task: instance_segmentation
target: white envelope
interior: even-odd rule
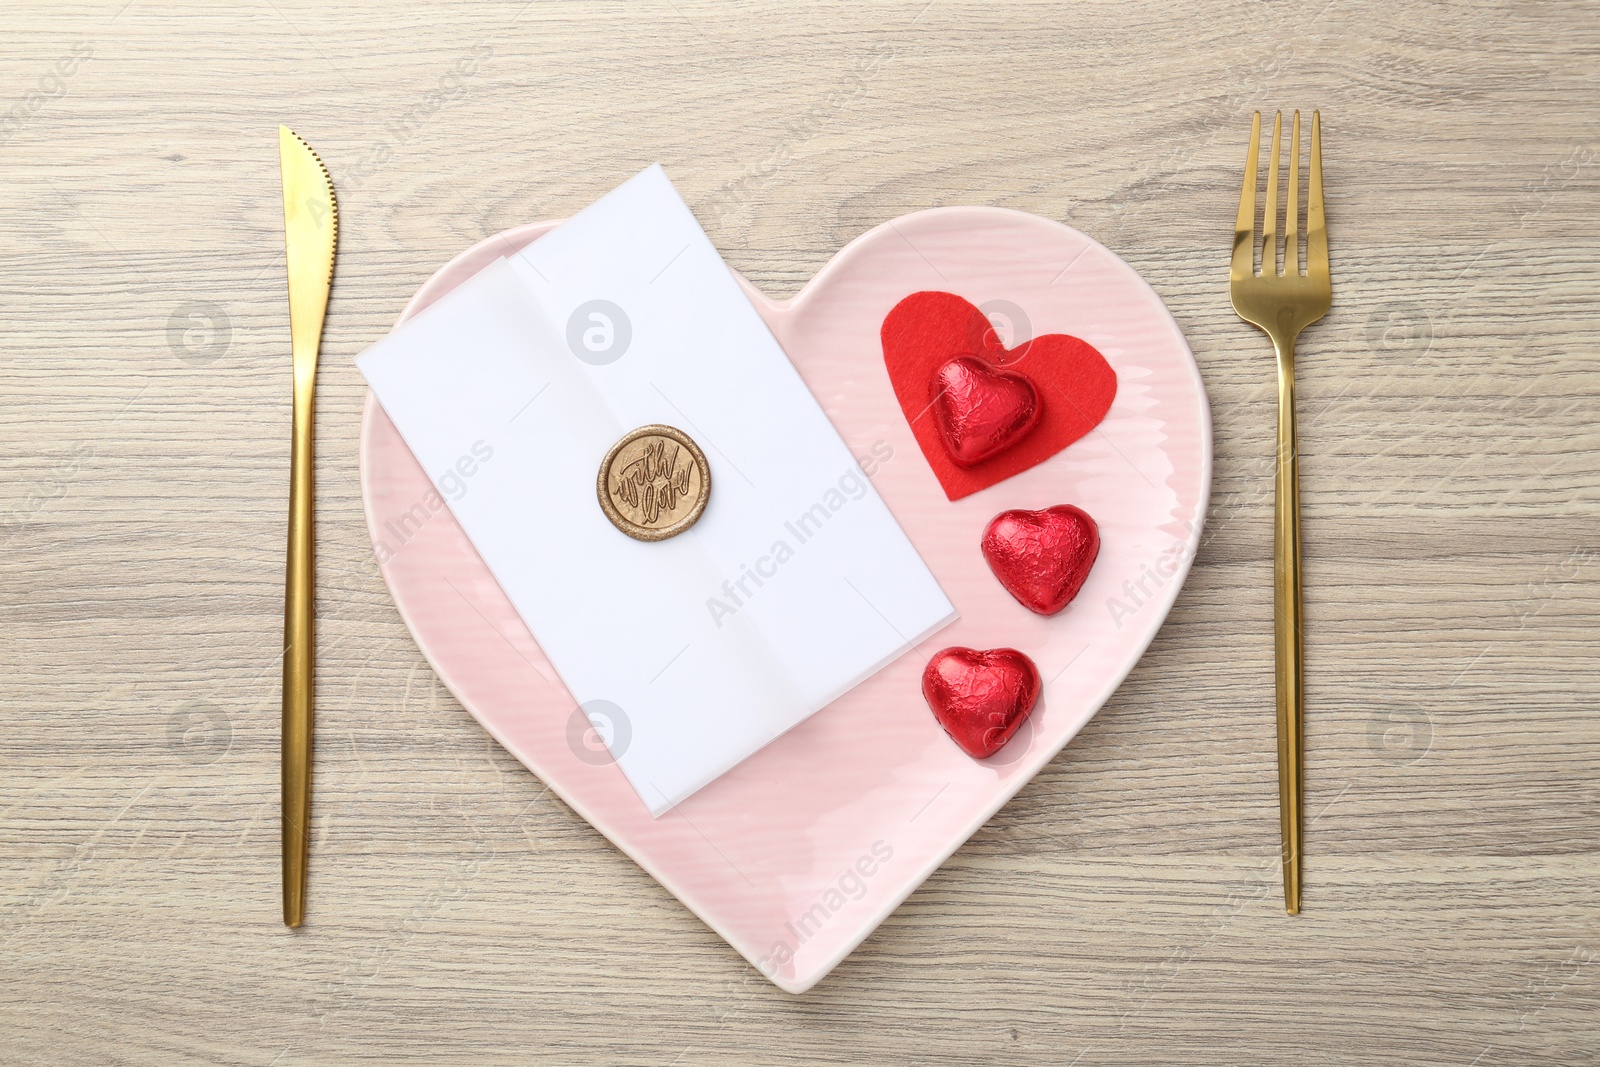
[[[379,400],[651,813],[659,815],[878,670],[956,617],[953,607],[659,166],[644,171],[510,259],[497,261],[369,349],[357,362]],[[609,524],[597,502],[596,471],[609,448],[629,430],[654,422],[676,426],[698,442],[711,467],[712,492],[701,521],[677,537],[652,544],[631,539]]]

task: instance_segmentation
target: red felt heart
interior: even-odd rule
[[[1038,701],[1042,686],[1037,667],[1027,655],[1010,648],[988,650],[954,647],[937,652],[930,660],[922,676],[922,692],[940,725],[962,750],[975,759],[984,759],[998,752],[1025,721]]]
[[[885,316],[880,333],[887,370],[898,402],[948,499],[960,499],[1037,465],[1092,430],[1108,412],[1117,389],[1116,373],[1096,348],[1081,339],[1063,334],[1045,334],[1006,350],[985,314],[967,300],[947,292],[923,291],[904,298]],[[1024,372],[1037,390],[1043,411],[1036,426],[1012,446],[965,469],[948,453],[929,395],[929,384],[938,370],[959,356],[974,356],[988,364]]]
[[[1010,510],[999,513],[987,526],[981,540],[982,552],[996,578],[1022,605],[1039,614],[1054,615],[1070,603],[1082,587],[1099,553],[1100,541],[1096,523],[1085,511],[1070,505],[1059,505],[1040,510]]]
[[[931,403],[944,445],[957,467],[969,468],[1004,451],[1026,436],[1039,423],[1041,407],[1036,389],[1025,375],[993,366],[973,356],[959,356],[937,369],[930,384]]]

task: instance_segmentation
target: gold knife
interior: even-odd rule
[[[283,916],[286,926],[297,927],[303,922],[310,823],[310,769],[312,744],[314,651],[313,508],[313,402],[318,353],[330,288],[337,235],[337,207],[328,170],[310,147],[287,127],[279,126],[279,138],[285,224],[293,367],[293,398],[291,472],[283,660],[282,785]]]

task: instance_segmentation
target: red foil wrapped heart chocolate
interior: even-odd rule
[[[1025,374],[992,366],[975,356],[963,355],[944,363],[935,372],[930,385],[931,403],[942,441],[953,462],[966,469],[1006,451],[1027,436],[1040,421],[1043,408],[1037,390]]]
[[[1055,615],[1074,599],[1087,578],[1101,548],[1097,524],[1085,511],[1070,505],[1059,505],[1040,510],[1007,510],[993,517],[981,538],[981,551],[998,581],[1020,604],[1041,615]]]
[[[1010,647],[988,650],[954,647],[937,652],[930,660],[922,676],[922,692],[937,721],[960,748],[975,759],[985,759],[1001,749],[1033,711],[1043,687],[1036,665],[1024,654]]]

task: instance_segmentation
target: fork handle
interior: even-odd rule
[[[1301,563],[1301,536],[1294,380],[1294,337],[1274,339],[1278,365],[1278,422],[1274,553],[1275,669],[1282,860],[1286,912],[1298,915],[1301,902],[1303,726],[1303,625]]]

